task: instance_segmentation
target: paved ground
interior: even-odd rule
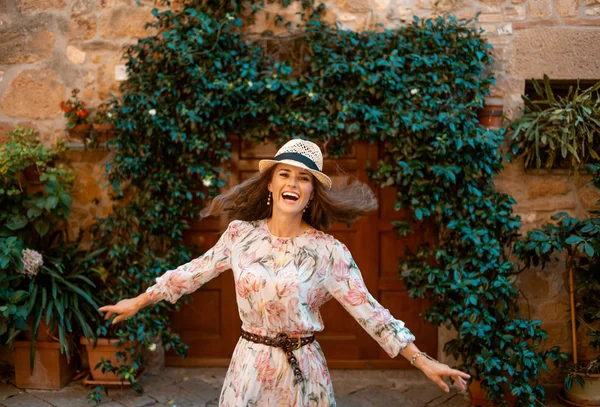
[[[379,370],[332,370],[332,379],[339,407],[385,407],[393,406],[412,407],[469,407],[468,396],[453,389],[448,395],[429,382],[419,371]],[[179,407],[201,407],[218,406],[218,396],[225,374],[225,368],[166,368],[161,376],[149,376],[142,378],[146,392],[140,396],[130,389],[117,389],[109,390],[109,395],[101,405],[105,407],[156,407],[160,406]],[[59,391],[21,390],[8,383],[0,383],[0,407],[79,407],[90,406],[85,399],[90,390],[80,381],[76,381]],[[562,405],[551,397],[550,401],[545,403],[546,407],[557,407]]]

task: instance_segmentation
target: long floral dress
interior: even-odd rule
[[[294,238],[282,238],[271,235],[265,220],[250,222],[232,221],[215,246],[200,257],[162,275],[147,291],[152,301],[168,300],[173,304],[183,295],[194,291],[210,280],[228,269],[233,270],[239,311],[243,329],[251,333],[273,337],[282,332],[295,336],[308,336],[324,328],[319,308],[333,297],[345,308],[392,358],[415,339],[402,321],[397,320],[368,293],[359,270],[345,245],[326,233],[311,229]],[[220,407],[270,406],[275,407],[335,407],[334,394],[324,355],[317,341],[293,351],[305,378],[295,385],[292,370],[282,349],[255,343],[240,338],[233,354],[220,397]]]

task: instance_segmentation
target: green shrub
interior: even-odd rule
[[[102,264],[111,280],[110,301],[137,295],[161,273],[191,258],[191,251],[181,243],[187,220],[196,218],[203,200],[217,194],[227,179],[221,169],[230,157],[229,135],[236,134],[246,140],[282,142],[291,137],[305,137],[324,144],[330,156],[337,157],[358,139],[384,144],[381,162],[371,163],[370,176],[381,186],[397,187],[396,210],[411,209],[414,221],[440,228],[440,240],[436,248],[424,245],[401,262],[402,277],[412,297],[426,297],[431,304],[425,317],[430,323],[456,328],[459,338],[446,344],[445,351],[460,358],[461,366],[477,378],[497,402],[503,397],[502,384],[509,382],[510,391],[519,397],[519,404],[531,406],[544,398],[544,389],[535,381],[548,356],[559,360],[559,353],[539,350],[539,343],[546,336],[539,323],[519,315],[512,265],[505,255],[519,232],[519,219],[512,213],[513,198],[495,190],[492,179],[502,168],[502,131],[487,131],[478,125],[477,116],[494,78],[483,73],[490,60],[489,46],[469,22],[446,18],[419,20],[396,30],[351,32],[324,23],[322,3],[313,8],[305,2],[299,29],[286,38],[248,35],[255,14],[243,11],[241,4],[190,0],[177,10],[154,11],[157,34],[142,39],[126,51],[129,78],[122,87],[123,97],[112,102],[118,136],[113,143],[117,154],[108,169],[116,206],[114,214],[97,225],[95,246],[109,248]],[[154,332],[161,332],[164,341],[183,353],[184,347],[170,329],[167,313],[173,307],[164,303],[150,308],[126,322],[123,332],[145,344]],[[410,233],[411,223],[396,222],[400,237]],[[271,16],[283,27],[296,28],[278,16]],[[253,11],[261,10],[262,3],[250,3]]]
[[[57,333],[61,352],[69,356],[74,355],[74,341],[80,333],[94,340],[93,326],[97,326],[100,320],[94,293],[97,284],[91,280],[96,276],[95,269],[88,267],[90,258],[98,253],[86,253],[78,241],[70,241],[67,236],[66,227],[72,201],[70,195],[73,184],[74,174],[66,166],[57,162],[65,147],[60,145],[57,149],[47,148],[37,138],[37,132],[19,128],[9,133],[10,140],[0,147],[0,257],[0,339],[4,345],[11,346],[23,330],[32,330],[31,353],[31,363],[33,368],[36,334],[42,321],[47,323],[51,331]],[[23,174],[29,169],[33,171],[34,181],[28,181]]]

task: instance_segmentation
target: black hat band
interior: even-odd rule
[[[291,160],[297,161],[305,165],[310,169],[316,171],[321,172],[316,163],[309,158],[303,155],[298,153],[289,152],[287,153],[283,153],[278,155],[273,158],[274,161]]]

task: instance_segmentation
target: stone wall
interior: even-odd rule
[[[92,107],[96,106],[112,92],[118,92],[117,71],[121,62],[122,47],[148,34],[143,25],[151,18],[152,1],[146,0],[139,5],[133,0],[17,0],[0,2],[0,142],[6,138],[6,131],[19,123],[39,129],[43,142],[50,144],[65,138],[64,121],[58,103],[67,98],[72,88],[81,88],[83,98]],[[437,0],[329,0],[327,19],[339,21],[343,27],[356,30],[377,29],[377,23],[393,29],[416,16],[423,17],[448,13],[469,18],[480,12],[479,25],[493,46],[496,59],[493,68],[497,78],[497,85],[487,103],[503,104],[508,118],[518,116],[526,79],[543,77],[544,72],[554,79],[600,79],[600,0]],[[562,210],[583,217],[599,196],[583,182],[577,184],[571,175],[561,172],[535,174],[524,170],[521,162],[508,164],[506,171],[496,180],[498,187],[517,198],[516,212],[522,216],[524,231],[547,222],[552,214]],[[568,303],[564,269],[559,265],[549,271],[527,271],[520,278],[524,307],[531,317],[542,319],[550,335],[548,344],[560,344],[569,350]],[[99,183],[103,164],[109,158],[105,152],[83,152],[69,154],[78,175],[72,221],[73,228],[87,225],[93,216],[107,214],[109,202]],[[259,16],[257,20],[267,28],[269,23]],[[440,339],[444,339],[447,333],[440,332]]]

